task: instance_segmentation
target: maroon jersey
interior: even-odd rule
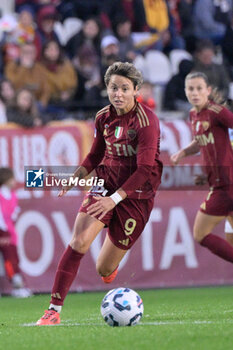
[[[95,138],[90,152],[82,164],[89,172],[95,169],[98,177],[104,179],[106,189],[109,191],[108,196],[121,187],[127,194],[129,198],[143,199],[153,197],[161,181],[162,165],[159,159],[160,147],[160,133],[158,117],[148,108],[140,103],[136,102],[134,108],[126,114],[118,116],[115,109],[112,105],[108,105],[96,114],[95,125]]]
[[[233,128],[233,113],[224,107],[211,102],[209,102],[206,108],[202,109],[198,114],[195,110],[191,110],[190,115],[194,137],[198,143],[203,154],[207,172],[209,185],[214,188],[229,186],[233,184],[233,152],[229,137],[228,128]]]

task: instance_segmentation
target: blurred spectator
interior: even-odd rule
[[[214,44],[220,44],[225,34],[227,25],[230,23],[232,14],[232,0],[220,0],[216,1],[212,0],[196,0],[194,6],[193,18],[194,22],[194,33],[197,39],[208,39],[212,40]]]
[[[193,15],[193,8],[195,1],[196,0],[180,0],[178,3],[177,7],[178,9],[181,27],[181,34],[185,41],[186,50],[192,53],[194,52],[195,48],[194,24]]]
[[[42,122],[39,116],[39,114],[34,97],[33,93],[28,89],[26,88],[22,88],[17,92],[15,101],[15,105],[11,106],[7,108],[7,116],[8,122],[12,122],[22,126],[25,127],[30,127],[41,126]]]
[[[149,28],[150,36],[146,39],[137,44],[137,48],[139,48],[143,53],[150,49],[156,49],[167,53],[171,50],[176,48],[183,49],[185,48],[185,44],[183,39],[178,33],[176,28],[174,19],[170,13],[168,4],[166,0],[157,0],[153,1],[149,0],[145,0],[143,1],[146,17],[146,22]]]
[[[98,56],[93,51],[91,47],[86,46],[82,46],[73,61],[75,67],[77,71],[79,84],[78,85],[78,89],[75,96],[76,99],[82,99],[84,103],[88,104],[93,103],[98,105],[100,98],[101,81],[100,66],[100,60]]]
[[[32,292],[27,288],[25,288],[24,280],[19,267],[19,258],[17,250],[17,234],[15,228],[15,222],[17,218],[19,211],[18,202],[14,188],[16,183],[14,177],[12,169],[8,168],[0,168],[0,250],[3,256],[6,275],[10,282],[12,286],[12,291],[11,295],[15,297],[23,298],[31,296]]]
[[[102,39],[101,44],[101,73],[103,77],[104,75],[106,70],[109,66],[115,62],[120,60],[119,53],[120,53],[119,42],[117,38],[115,36],[111,35],[107,35]]]
[[[102,97],[107,99],[108,101],[106,87],[104,81],[104,75],[108,67],[115,62],[120,60],[119,55],[120,50],[119,46],[119,42],[117,38],[112,35],[108,35],[104,37],[103,38],[101,42],[101,75],[102,79],[101,86],[101,93]]]
[[[100,57],[101,53],[100,44],[100,35],[101,33],[99,20],[95,17],[91,17],[84,21],[83,25],[82,30],[69,40],[67,44],[66,49],[68,53],[77,72],[78,78],[78,88],[75,94],[75,99],[79,100],[83,100],[83,104],[90,104],[91,100],[95,105],[100,99],[100,84],[101,80],[100,69]]]
[[[136,57],[137,54],[134,45],[131,28],[131,22],[126,18],[121,18],[116,24],[114,30],[114,32],[119,42],[119,57],[121,61],[126,62],[133,62]]]
[[[154,111],[156,107],[156,104],[154,99],[153,86],[150,82],[144,81],[140,88],[138,98],[137,96],[137,101],[144,104],[150,108]]]
[[[23,87],[27,87],[35,94],[36,100],[40,102],[42,106],[46,106],[50,97],[50,92],[46,80],[46,75],[43,67],[40,63],[36,62],[36,50],[35,45],[31,43],[28,43],[21,46],[20,53],[19,62],[10,62],[6,64],[5,70],[5,74],[7,78],[11,81],[15,89],[17,90]]]
[[[83,22],[83,26],[80,32],[73,36],[68,42],[66,46],[66,51],[70,58],[73,59],[79,52],[79,50],[82,50],[87,48],[91,50],[93,55],[97,56],[98,59],[100,59],[100,36],[101,32],[100,28],[100,24],[97,18],[92,17]]]
[[[23,5],[25,6],[20,7],[19,11],[18,20],[18,24],[13,33],[15,37],[15,42],[19,43],[17,44],[22,44],[26,42],[31,42],[34,40],[35,34],[35,29],[36,25],[34,21],[34,18],[35,14],[31,6],[27,5]]]
[[[129,18],[133,32],[142,32],[148,29],[146,24],[145,13],[143,4],[143,0],[103,0],[102,5],[101,18],[103,26],[106,32],[110,34],[113,30],[114,27],[120,18]]]
[[[56,41],[60,44],[59,38],[58,37],[54,30],[54,26],[55,22],[58,18],[58,14],[55,6],[51,5],[47,5],[42,7],[38,10],[37,17],[37,22],[38,28],[36,34],[36,39],[37,55],[39,58],[42,51],[42,49],[48,40],[54,40]]]
[[[18,19],[17,24],[11,32],[6,32],[3,39],[4,45],[4,51],[5,61],[12,60],[16,61],[19,57],[20,46],[27,42],[35,42],[35,31],[36,25],[34,21],[34,12],[31,6],[25,5],[20,7],[18,15]]]
[[[76,73],[74,68],[70,60],[64,56],[61,48],[57,42],[53,40],[49,40],[45,45],[42,53],[41,64],[44,68],[45,72],[45,80],[50,92],[49,104],[57,104],[71,100],[77,87],[78,82]]]
[[[30,4],[30,5],[34,10],[36,13],[38,10],[38,9],[46,5],[50,5],[57,6],[62,2],[64,1],[62,0],[15,0],[15,6],[16,12],[18,12],[22,5],[26,5]]]
[[[91,16],[99,16],[100,14],[102,4],[102,0],[90,0],[86,1],[82,0],[68,0],[64,1],[59,1],[57,8],[62,17],[62,21],[67,18],[70,17],[77,17],[84,21],[85,21]]]
[[[232,81],[233,81],[233,16],[232,14],[232,19],[230,24],[227,27],[227,29],[224,37],[223,38],[222,45],[222,49],[224,56],[224,57],[227,61],[227,63],[229,67],[230,76]]]
[[[188,103],[187,98],[185,94],[185,79],[186,75],[190,73],[193,67],[193,62],[189,60],[185,59],[180,62],[179,67],[179,72],[170,79],[165,88],[163,99],[163,107],[165,110],[178,111],[182,111],[187,112],[190,110],[191,106],[189,102]]]
[[[170,13],[174,20],[175,26],[178,33],[180,33],[181,27],[181,22],[179,13],[178,8],[178,6],[180,2],[180,0],[171,0],[167,1],[167,5],[168,3]]]
[[[0,124],[3,124],[7,122],[7,116],[6,112],[8,106],[9,107],[13,105],[15,98],[15,91],[10,81],[4,78],[0,82]]]
[[[229,86],[230,80],[229,75],[224,64],[225,63],[219,64],[214,63],[215,52],[215,48],[213,44],[210,40],[200,40],[197,44],[195,52],[195,57],[193,70],[202,72],[206,74],[211,85],[215,86],[223,96],[227,100],[229,90]]]
[[[24,0],[14,0],[15,4],[15,8],[16,12],[18,12],[21,6],[28,5],[29,2],[30,4],[30,6],[32,6],[34,10],[35,10],[37,2],[37,0],[30,0],[32,1]]]

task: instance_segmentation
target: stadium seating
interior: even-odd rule
[[[173,75],[177,74],[179,69],[179,64],[183,59],[187,59],[191,60],[193,59],[191,54],[187,51],[182,49],[173,49],[169,54],[169,59],[171,64],[171,68],[172,74]]]
[[[145,55],[145,59],[147,70],[148,77],[146,78],[153,84],[164,85],[167,83],[171,76],[171,67],[170,62],[166,55],[163,53],[159,51],[155,50],[149,50]]]
[[[62,45],[66,45],[69,39],[80,31],[82,27],[82,22],[80,19],[72,17],[66,19],[65,20],[62,25],[62,23],[57,21],[54,26],[54,29],[59,38]]]

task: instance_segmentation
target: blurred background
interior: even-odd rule
[[[49,292],[52,286],[53,277],[59,258],[71,235],[73,222],[84,195],[83,191],[71,191],[63,198],[57,199],[57,192],[25,189],[25,167],[42,168],[53,172],[54,166],[68,167],[78,165],[88,152],[94,135],[94,121],[96,112],[108,103],[103,77],[108,66],[117,60],[132,62],[143,73],[144,83],[137,98],[154,110],[161,122],[161,158],[165,165],[162,184],[156,197],[149,223],[132,251],[127,254],[120,266],[121,271],[112,286],[124,285],[139,288],[232,284],[233,277],[227,263],[219,259],[217,265],[215,257],[197,246],[192,237],[192,227],[195,214],[208,190],[194,187],[194,175],[201,172],[202,162],[200,155],[189,158],[177,168],[170,167],[169,156],[189,143],[192,139],[189,117],[190,106],[186,99],[184,91],[184,81],[187,74],[195,69],[206,73],[212,85],[217,87],[230,109],[233,101],[233,7],[232,0],[111,0],[63,0],[0,0],[0,167],[7,167],[13,170],[16,193],[20,210],[15,220],[15,228],[18,238],[14,244],[17,248],[21,275],[23,282],[20,286],[26,287],[33,293]],[[102,232],[85,257],[78,276],[72,287],[73,291],[100,290],[105,288],[95,270],[95,261],[106,232]],[[13,293],[15,286],[4,255],[0,254],[0,293]],[[224,234],[223,223],[217,227],[216,233]],[[229,130],[232,141],[233,131]]]

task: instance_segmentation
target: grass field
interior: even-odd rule
[[[57,326],[42,327],[34,326],[37,320],[48,306],[49,299],[48,295],[35,296],[28,299],[15,299],[8,297],[0,297],[0,350],[38,350],[42,349],[67,350],[102,350],[106,349],[117,350],[141,349],[146,350],[154,349],[165,350],[188,350],[192,349],[199,350],[227,350],[233,349],[233,287],[217,287],[215,288],[202,288],[137,291],[143,299],[144,305],[144,314],[141,324],[134,327],[118,327],[112,328],[105,324],[100,315],[100,304],[105,292],[92,293],[70,294],[67,298],[62,314],[62,324]]]

